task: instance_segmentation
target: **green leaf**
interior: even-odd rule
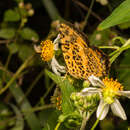
[[[124,89],[130,90],[130,77],[129,79],[130,73],[130,62],[129,58],[130,54],[130,49],[128,49],[124,54],[124,56],[122,60],[119,62],[121,62],[119,67],[118,65],[119,68],[117,69],[118,75],[117,74],[118,79],[122,82],[124,87],[126,88]]]
[[[20,16],[18,12],[14,10],[9,9],[9,10],[6,11],[4,15],[4,21],[9,22],[15,22],[20,20]]]
[[[112,64],[121,53],[126,50],[130,48],[130,43],[129,45],[127,41],[122,47],[119,48],[121,49],[116,50],[109,55],[109,56],[113,53],[114,53],[110,59],[110,64]],[[126,44],[127,44],[127,45],[126,46]]]
[[[110,29],[105,30],[101,31],[95,30],[93,34],[89,36],[90,43],[93,45],[107,45],[110,38],[110,34],[111,36],[113,34],[114,36],[114,32],[111,32]]]
[[[9,39],[13,38],[15,35],[15,30],[12,28],[4,28],[6,29],[1,29],[0,32],[0,38]]]
[[[24,28],[20,33],[20,34],[22,37],[22,38],[26,40],[37,41],[39,40],[39,36],[38,35],[35,31],[30,28]]]
[[[124,23],[130,21],[130,0],[126,0],[118,6],[112,13],[112,14],[105,19],[98,27],[99,30],[101,30],[109,28],[116,25]]]
[[[121,28],[119,29],[126,29],[130,28],[130,21],[128,22],[127,22],[117,25]]]
[[[56,75],[51,72],[47,70],[46,71],[46,72],[50,78],[56,82],[60,88],[62,93],[62,110],[64,114],[68,114],[73,112],[74,110],[73,104],[72,103],[70,99],[70,97],[71,93],[75,91],[74,85],[73,87],[72,84],[66,79],[61,78],[60,76]]]
[[[10,105],[14,111],[16,115],[16,123],[14,127],[10,129],[13,130],[23,130],[24,128],[24,120],[21,112],[20,111],[15,105],[11,104]]]
[[[1,100],[0,102],[0,119],[1,125],[0,126],[0,130],[6,130],[7,128],[10,124],[9,125],[9,119],[13,114],[13,112],[9,109],[8,105],[5,105]],[[14,120],[10,121],[12,124],[10,125],[14,125],[14,121],[12,121]],[[8,120],[8,121],[7,122],[7,120]],[[5,123],[2,123],[3,122]]]
[[[39,118],[42,123],[44,127],[44,129],[42,130],[54,130],[55,127],[57,123],[59,115],[61,114],[61,111],[54,109],[50,108],[52,109],[46,109],[39,113]]]
[[[18,51],[19,49],[18,53],[19,57],[24,61],[25,60],[30,56],[33,55],[34,51],[31,47],[25,44],[20,44],[18,47]]]
[[[8,48],[11,54],[13,54],[17,52],[18,51],[18,47],[17,44],[13,43],[10,43],[8,46]]]
[[[13,82],[11,86],[10,85],[9,89],[15,99],[21,110],[23,112],[24,118],[27,122],[27,123],[31,130],[41,130],[41,125],[39,120],[34,112],[27,111],[29,112],[26,113],[25,111],[32,109],[32,107],[30,103],[27,98],[25,96],[24,94],[24,93],[20,87],[21,86],[18,86],[16,82]],[[11,76],[10,75],[6,75],[6,83],[10,80]],[[25,97],[24,100],[23,99],[22,103],[20,103],[23,96],[24,97]]]

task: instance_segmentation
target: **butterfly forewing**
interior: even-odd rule
[[[64,24],[61,24],[59,28],[60,36],[61,47],[63,52],[64,59],[69,73],[74,77],[80,79],[88,79],[89,76],[94,75],[98,77],[101,77],[106,75],[108,70],[105,63],[106,63],[104,56],[106,55],[102,54],[102,51],[97,50],[99,49],[94,49],[88,45],[89,44],[85,42],[88,41],[84,39],[87,39],[78,31],[68,25]]]

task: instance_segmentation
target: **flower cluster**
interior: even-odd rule
[[[78,108],[76,109],[79,109],[81,111],[86,111],[84,110],[89,111],[90,109],[90,112],[92,108],[93,110],[97,105],[97,101],[98,103],[99,98],[98,94],[89,94],[85,95],[82,93],[78,92],[74,92],[71,94],[71,98],[70,96],[71,100],[75,101],[74,102],[74,106]]]

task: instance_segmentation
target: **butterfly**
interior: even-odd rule
[[[87,38],[85,34],[77,29],[72,25],[61,23],[59,27],[58,28],[60,40],[62,52],[63,52],[63,56],[66,64],[68,73],[72,76],[78,79],[85,79],[87,80],[89,76],[93,75],[97,77],[102,77],[107,75],[109,70],[109,60],[107,55],[102,52],[99,48],[92,46],[90,46]]]

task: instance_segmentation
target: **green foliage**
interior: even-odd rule
[[[12,113],[8,106],[1,102],[0,103],[0,130],[6,130],[9,126],[13,126],[15,124],[15,120],[9,120],[7,119],[11,119],[11,118],[13,114],[13,111]]]
[[[126,0],[118,6],[112,13],[109,17],[108,17],[101,23],[100,24],[98,27],[100,30],[106,29],[111,27],[122,23],[129,22],[130,20],[130,14],[129,16],[130,12],[130,7],[129,9],[130,5],[130,0]]]
[[[23,130],[24,128],[24,120],[20,111],[15,105],[11,104],[10,104],[12,108],[16,114],[17,120],[16,118],[16,123],[15,126],[10,130]]]
[[[89,39],[91,44],[94,45],[107,45],[109,40],[110,35],[112,35],[113,34],[114,36],[114,32],[112,32],[108,29],[106,30],[101,31],[95,30],[94,32],[90,37]]]
[[[23,45],[19,45],[18,48],[19,51],[18,52],[19,57],[24,61],[25,60],[30,56],[33,55],[34,51],[31,47],[25,44],[21,44]],[[16,46],[17,46],[17,45],[16,44]]]
[[[54,74],[46,70],[46,72],[50,78],[56,82],[56,83],[60,88],[62,92],[62,102],[63,100],[62,106],[62,110],[64,114],[68,114],[73,112],[74,111],[74,107],[70,99],[70,96],[72,92],[77,91],[75,89],[70,83],[67,79],[61,78],[61,77]]]
[[[34,41],[38,41],[39,40],[39,36],[38,35],[35,31],[30,28],[23,28],[20,33],[23,39],[28,40]]]
[[[39,113],[39,117],[44,127],[42,130],[53,130],[55,127],[57,123],[58,118],[61,113],[59,110],[53,109],[45,109],[47,110],[43,110],[43,111]]]
[[[0,29],[0,38],[8,39],[12,39],[15,35],[15,29],[13,28],[2,28],[4,29]]]
[[[130,28],[130,21],[122,24],[117,25],[121,28],[119,29],[126,29]]]
[[[110,54],[109,55],[111,56],[110,60],[110,64],[112,64],[121,53],[126,50],[130,48],[130,39],[127,41],[126,42],[124,45],[123,43],[125,42],[123,40],[120,42],[124,42],[121,44],[123,44],[121,47],[120,47],[116,50]]]
[[[21,100],[24,96],[24,93],[20,87],[18,87],[16,81],[14,82],[11,84],[9,89],[14,97],[17,103],[18,104],[19,104],[21,112],[22,112],[25,117],[25,119],[27,122],[29,126],[32,130],[37,130],[35,129],[40,130],[41,130],[41,126],[38,119],[37,120],[37,116],[35,115],[36,114],[30,111],[28,111],[32,108],[30,103],[29,102],[25,97],[23,101],[21,104]],[[11,78],[11,77],[10,75],[6,75],[6,82],[9,83],[9,82]],[[13,110],[14,108],[16,113],[16,110],[18,115],[19,114],[17,110],[16,109],[16,108],[13,107]],[[22,123],[21,121],[20,123]]]
[[[9,10],[6,11],[4,15],[4,21],[7,22],[16,22],[20,20],[20,13],[19,15],[18,11],[9,9]]]
[[[126,90],[130,90],[130,78],[129,80],[130,73],[130,69],[129,68],[130,64],[129,60],[130,50],[129,48],[124,54],[123,59],[119,62],[121,62],[119,68],[117,69],[118,75],[117,76],[118,78],[121,82],[125,88]]]
[[[79,23],[84,23],[85,30],[89,36],[90,46],[95,45],[105,49],[106,54],[108,54],[111,65],[110,69],[111,77],[117,78],[126,90],[130,90],[130,82],[129,78],[130,72],[130,62],[129,58],[130,52],[130,41],[128,31],[129,33],[130,21],[130,0],[113,0],[108,1],[108,5],[100,8],[93,8],[97,6],[93,0],[91,1],[96,5],[90,7],[91,17],[87,14],[85,19],[83,22],[77,15],[77,9],[73,15],[73,10],[70,3],[64,0],[66,6],[63,12],[57,7],[61,4],[56,2],[54,4],[53,0],[42,0],[41,3],[34,0],[30,1],[33,3],[25,3],[24,0],[15,0],[10,2],[9,7],[2,7],[0,26],[0,93],[1,97],[0,108],[0,130],[4,130],[8,129],[13,130],[22,130],[26,129],[35,130],[79,130],[82,125],[86,125],[89,129],[94,124],[95,116],[92,115],[97,109],[99,99],[98,94],[93,95],[89,94],[85,96],[84,92],[81,95],[81,89],[92,86],[89,81],[78,79],[78,80],[68,74],[66,77],[59,76],[50,71],[46,70],[47,65],[52,69],[52,63],[51,61],[47,63],[41,60],[40,53],[36,55],[34,48],[34,44],[40,45],[40,41],[44,39],[49,39],[54,40],[57,36],[58,33],[56,29],[58,23],[59,26],[59,21],[50,21],[50,19],[55,20],[66,21],[60,16],[63,16],[74,23],[81,21],[76,25],[83,26]],[[99,127],[102,129],[126,129],[128,126],[128,121],[123,121],[122,125],[116,126],[114,123],[113,116],[102,122]],[[63,58],[63,53],[60,44],[59,46],[59,50],[55,51],[55,57],[60,64],[65,66],[65,62]],[[54,86],[59,87],[59,95],[55,97],[57,104],[51,104],[50,103],[50,99],[54,91]],[[98,22],[94,18],[102,20],[102,16],[106,16],[109,12],[106,13],[106,9],[112,12],[110,14],[96,29]],[[55,105],[58,105],[58,101],[60,101],[61,109],[60,111],[55,108]],[[118,28],[111,29],[109,29],[118,24]],[[44,14],[44,7],[49,15]],[[30,19],[30,17],[35,13],[34,18]],[[89,120],[93,123],[85,124]],[[33,27],[37,27],[37,33]],[[48,28],[48,22],[49,20],[50,28]],[[8,103],[12,105],[2,105]],[[36,24],[36,20],[38,21],[39,25]],[[76,3],[78,7],[81,4]],[[61,96],[62,100],[57,98]],[[129,116],[129,111],[127,111],[127,115]],[[43,29],[40,25],[44,25]],[[90,22],[92,17],[92,23]],[[15,100],[17,102],[11,102]],[[84,122],[87,118],[89,119]],[[116,9],[112,11],[115,7]]]
[[[18,47],[17,44],[13,43],[10,43],[8,46],[8,48],[11,54],[13,54],[17,52],[18,51]]]

